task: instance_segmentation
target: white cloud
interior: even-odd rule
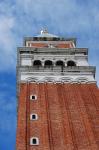
[[[11,47],[13,44],[13,36],[11,30],[13,28],[14,24],[14,19],[12,17],[4,16],[0,16],[0,44],[2,44],[2,47],[3,45],[6,50],[8,46],[8,51],[10,46]]]
[[[15,42],[14,35],[11,30],[12,30],[14,23],[14,19],[12,17],[4,16],[0,16],[0,65],[1,63],[0,67],[1,71],[3,68],[3,70],[9,68],[12,64],[13,66],[13,62],[15,65],[14,61],[15,63],[15,57],[16,53],[15,55],[15,50],[13,49],[15,45]]]
[[[12,15],[13,8],[10,4],[4,1],[5,2],[1,2],[0,5],[0,71],[6,71],[16,68],[14,67],[15,65],[15,61],[16,53],[15,48],[16,44],[15,37],[15,32],[14,34],[13,30],[15,26],[15,18],[13,14]]]
[[[93,20],[96,15],[96,13],[94,17],[94,13],[93,10],[95,10],[99,11],[96,5],[91,5],[90,1],[87,5],[81,5],[75,0],[74,1],[70,0],[55,0],[53,3],[53,0],[41,0],[43,1],[37,0],[26,0],[22,1],[18,0],[17,2],[17,6],[31,19],[34,20],[34,19],[39,22],[48,21],[49,21],[50,25],[49,23],[48,26],[53,27],[53,30],[56,29],[60,31],[62,35],[63,32],[78,32],[82,30],[84,31],[84,30],[86,31],[92,28]]]
[[[88,0],[85,2],[78,0],[41,0],[26,0],[20,1],[22,0],[18,0],[14,3],[8,2],[8,1],[0,3],[0,9],[1,13],[0,18],[0,47],[1,51],[0,56],[0,70],[12,70],[12,65],[14,69],[15,65],[16,59],[16,48],[19,42],[23,40],[23,36],[31,36],[39,32],[39,30],[43,27],[48,27],[48,28],[52,33],[59,34],[65,36],[76,36],[82,40],[84,41],[79,41],[80,45],[84,44],[85,41],[86,45],[86,46],[91,48],[93,54],[93,42],[96,43],[95,41],[97,36],[98,36],[99,28],[98,26],[99,22],[99,10],[96,4],[97,4],[97,0],[92,1]],[[95,46],[98,50],[99,46],[99,45],[94,44],[96,45]]]

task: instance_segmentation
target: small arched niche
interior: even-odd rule
[[[64,62],[60,60],[56,62],[56,66],[62,66],[63,67],[64,66]]]
[[[35,66],[41,66],[42,65],[40,60],[35,60],[33,64]]]
[[[49,66],[48,67],[53,65],[52,61],[50,60],[46,60],[45,62],[45,66]]]
[[[30,145],[39,145],[39,141],[38,137],[34,137],[30,138]]]
[[[76,66],[76,63],[73,61],[71,60],[67,62],[67,66]]]

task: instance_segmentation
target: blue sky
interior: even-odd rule
[[[0,150],[14,150],[15,148],[16,121],[16,64],[16,51],[18,46],[22,46],[23,38],[25,36],[32,36],[38,34],[40,30],[44,27],[48,28],[49,32],[58,35],[66,37],[77,37],[77,43],[78,47],[89,47],[89,61],[90,65],[96,66],[96,78],[99,86],[99,0],[53,0],[14,0],[0,0],[0,84],[0,123]]]

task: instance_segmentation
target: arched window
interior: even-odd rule
[[[52,66],[53,65],[52,61],[48,60],[45,61],[45,66]]]
[[[30,120],[34,120],[33,121],[38,119],[38,115],[36,114],[31,114],[30,116]]]
[[[30,140],[30,145],[39,145],[39,139],[36,137],[32,137]]]
[[[33,64],[35,66],[41,66],[41,61],[39,60],[35,60]]]
[[[33,101],[37,100],[37,96],[35,95],[30,95],[30,100],[34,100]]]
[[[64,66],[64,65],[63,61],[60,60],[56,62],[56,66]]]
[[[67,66],[76,66],[76,63],[73,61],[68,61],[67,64]]]

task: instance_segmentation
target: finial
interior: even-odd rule
[[[41,30],[41,34],[49,33],[48,32],[47,28],[46,27],[45,29],[43,29]]]

